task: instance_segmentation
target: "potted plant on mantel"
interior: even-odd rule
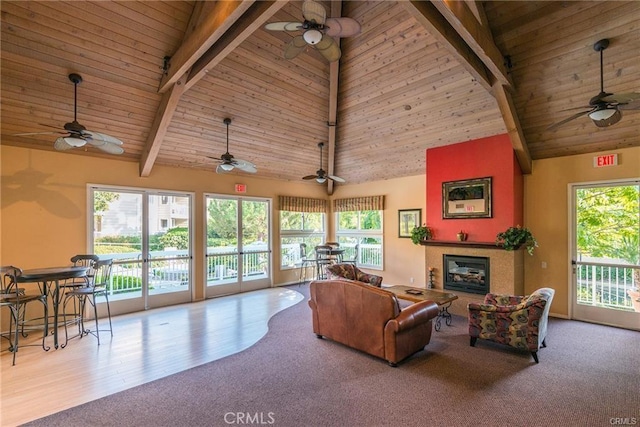
[[[415,245],[419,245],[420,243],[429,239],[432,237],[432,232],[430,228],[425,225],[419,226],[414,227],[411,232],[411,240]]]
[[[511,227],[504,231],[497,234],[496,239],[496,245],[500,246],[506,250],[510,251],[518,249],[524,244],[529,255],[533,255],[533,251],[538,245],[537,241],[529,230],[518,225],[515,227]]]

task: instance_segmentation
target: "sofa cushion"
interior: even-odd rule
[[[337,263],[326,268],[330,279],[345,279],[359,281],[377,287],[381,287],[383,277],[366,273],[360,270],[351,263]]]

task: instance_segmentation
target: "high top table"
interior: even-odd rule
[[[42,290],[51,296],[54,310],[53,321],[53,329],[54,347],[58,349],[58,318],[60,298],[60,281],[69,279],[86,277],[88,269],[88,267],[74,266],[66,266],[64,267],[54,267],[24,270],[21,275],[17,277],[17,283],[38,283],[42,286]],[[48,334],[47,330],[44,335]]]
[[[443,317],[447,326],[450,326],[452,321],[452,317],[448,310],[454,300],[458,299],[458,296],[452,293],[437,290],[411,287],[398,285],[398,286],[383,287],[383,289],[387,290],[395,294],[398,298],[414,302],[419,302],[429,300],[434,302],[438,305],[439,311],[435,321],[435,330],[439,331],[441,327],[441,321]]]

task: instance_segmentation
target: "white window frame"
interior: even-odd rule
[[[335,216],[336,232],[336,237],[339,243],[342,238],[355,238],[359,244],[359,259],[358,266],[364,267],[369,269],[378,270],[384,270],[384,210],[378,210],[380,217],[380,230],[365,230],[361,229],[361,224],[362,212],[368,211],[370,210],[362,210],[350,212],[357,212],[357,229],[340,230],[340,216],[341,212],[336,212]],[[366,253],[366,244],[361,243],[364,238],[376,238],[380,240],[380,261],[379,265],[370,263],[362,262],[363,258],[361,254]],[[363,260],[366,261],[366,256]]]
[[[300,267],[299,260],[299,247],[296,247],[291,257],[284,257],[285,249],[282,242],[284,238],[296,239],[300,239],[309,246],[307,248],[308,253],[313,248],[305,241],[311,239],[318,239],[318,243],[326,242],[327,218],[326,213],[320,212],[301,212],[282,210],[279,214],[279,222],[280,236],[279,240],[280,256],[280,271],[295,269]],[[283,212],[299,214],[303,215],[302,223],[304,227],[304,215],[314,214],[315,215],[322,215],[322,224],[323,228],[321,231],[315,230],[307,230],[303,229],[297,230],[282,230],[282,216]],[[284,264],[284,261],[292,257],[296,262]]]

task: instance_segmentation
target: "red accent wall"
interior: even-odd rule
[[[494,242],[497,233],[515,225],[523,225],[523,177],[508,135],[504,134],[426,150],[426,224],[434,230],[434,240],[452,241],[456,240],[456,234],[462,230],[468,234],[468,241],[483,242]],[[442,219],[442,182],[492,177],[492,218]]]

